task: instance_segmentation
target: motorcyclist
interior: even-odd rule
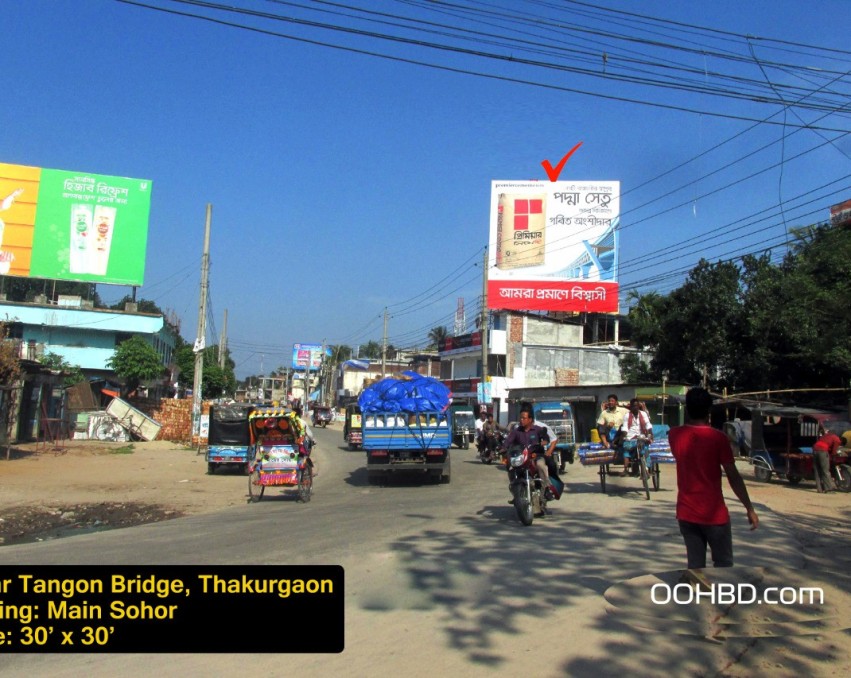
[[[557,477],[557,469],[552,458],[552,452],[554,448],[545,429],[540,426],[534,424],[534,418],[532,407],[528,405],[522,405],[519,416],[519,424],[509,433],[502,446],[503,454],[515,446],[521,446],[525,448],[539,448],[536,463],[539,475],[542,480],[544,488],[548,489],[555,498],[559,493],[550,481],[551,469],[553,477]],[[548,447],[542,455],[541,448]],[[513,497],[508,503],[513,503]]]
[[[498,434],[505,431],[505,428],[495,422],[493,414],[488,414],[482,428],[482,438],[481,451],[484,452],[491,450],[496,450],[498,446]]]

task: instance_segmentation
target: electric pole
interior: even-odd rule
[[[223,326],[219,346],[219,366],[224,372],[225,366],[225,360],[227,341],[227,321],[228,313],[226,308],[224,314]]]
[[[208,203],[206,209],[206,214],[204,244],[202,259],[201,280],[198,325],[196,339],[194,347],[195,357],[193,392],[193,431],[196,435],[200,435],[201,398],[203,370],[203,352],[205,345],[206,321],[206,312],[208,293],[210,232],[211,227],[212,205]]]
[[[382,378],[386,378],[386,364],[387,342],[387,324],[388,320],[387,307],[385,307],[384,314],[384,318],[382,350]]]

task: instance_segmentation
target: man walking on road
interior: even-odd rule
[[[722,468],[734,493],[745,508],[752,531],[758,527],[759,520],[749,498],[745,483],[736,467],[728,438],[724,433],[711,427],[709,421],[712,398],[708,391],[700,387],[690,389],[686,395],[686,406],[690,424],[670,429],[669,444],[676,461],[678,488],[676,515],[685,544],[689,569],[697,569],[706,567],[706,550],[709,545],[714,567],[731,567],[733,563],[732,533],[729,513],[723,498],[721,475]]]

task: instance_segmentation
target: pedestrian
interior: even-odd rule
[[[830,458],[842,444],[841,439],[831,431],[830,423],[824,423],[820,428],[820,436],[813,446],[813,467],[817,490],[820,494],[836,490],[830,473]]]
[[[697,569],[706,567],[706,550],[709,545],[714,567],[731,567],[733,563],[732,533],[729,513],[722,496],[722,468],[731,488],[744,507],[752,530],[758,527],[759,521],[750,499],[744,482],[736,466],[728,437],[722,432],[711,427],[709,420],[712,398],[707,390],[696,386],[686,393],[686,405],[689,421],[687,425],[672,428],[669,432],[669,443],[676,462],[678,489],[676,515],[686,548],[688,569]]]

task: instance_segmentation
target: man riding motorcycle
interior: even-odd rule
[[[549,478],[558,478],[558,470],[552,455],[554,447],[551,442],[546,430],[542,427],[534,424],[534,417],[531,406],[525,405],[520,409],[519,424],[509,434],[503,444],[502,450],[504,454],[513,447],[518,446],[531,449],[536,447],[540,450],[536,459],[536,466],[544,485],[554,498],[559,498],[559,493]],[[508,502],[513,504],[513,498]]]
[[[493,414],[488,414],[484,423],[483,423],[481,435],[477,445],[480,454],[490,451],[496,451],[499,446],[499,433],[505,431],[506,429],[494,421]]]

